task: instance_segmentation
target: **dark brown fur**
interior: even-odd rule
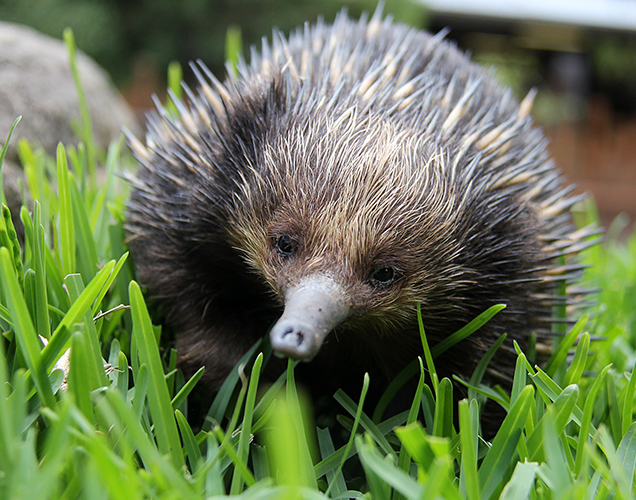
[[[575,232],[568,210],[575,201],[547,153],[545,137],[529,118],[530,98],[521,105],[490,75],[442,39],[380,19],[379,14],[369,21],[352,22],[342,15],[332,27],[319,23],[284,39],[280,34],[225,84],[216,81],[202,65],[194,66],[200,83],[197,95],[190,93],[187,107],[179,101],[181,117],[174,120],[162,109],[151,119],[147,146],[131,141],[140,163],[129,210],[130,245],[140,279],[161,306],[167,324],[176,332],[181,366],[189,375],[205,364],[204,390],[213,395],[242,354],[269,330],[283,310],[285,292],[309,275],[329,275],[351,302],[351,314],[329,336],[313,361],[300,367],[301,378],[319,395],[343,387],[355,397],[365,372],[370,372],[372,388],[377,395],[422,350],[416,322],[416,306],[419,301],[429,342],[438,343],[495,303],[508,305],[489,324],[435,361],[442,376],[458,375],[467,380],[485,351],[504,331],[510,337],[496,357],[488,377],[493,382],[510,382],[515,357],[511,339],[524,346],[531,331],[542,337],[550,335],[553,306],[563,300],[554,295],[557,282],[578,279],[579,266],[556,267],[556,257],[572,254],[594,230]],[[371,278],[382,265],[396,271],[391,285],[380,285]],[[282,236],[293,239],[294,255],[282,255],[275,242]]]

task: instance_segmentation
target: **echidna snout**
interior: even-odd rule
[[[317,354],[329,332],[344,320],[350,314],[350,307],[346,296],[341,286],[336,283],[331,277],[321,274],[317,274],[306,278],[297,285],[290,288],[285,292],[285,306],[284,313],[271,330],[270,335],[271,344],[275,353],[294,359],[308,360]]]

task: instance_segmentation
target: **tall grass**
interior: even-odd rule
[[[55,159],[21,141],[18,148],[26,176],[25,191],[34,202],[19,212],[26,238],[19,242],[6,207],[0,223],[0,499],[203,499],[229,494],[257,499],[284,498],[471,499],[570,499],[633,498],[636,461],[636,426],[633,421],[636,379],[631,376],[634,360],[634,274],[636,267],[636,238],[623,247],[610,242],[588,252],[585,257],[593,266],[589,276],[602,287],[600,311],[590,323],[585,315],[562,340],[545,370],[531,365],[519,350],[511,393],[481,387],[479,373],[469,382],[471,399],[452,407],[452,381],[436,378],[435,359],[441,347],[429,348],[422,328],[426,356],[412,367],[421,380],[410,411],[384,420],[361,411],[368,379],[361,394],[335,393],[342,408],[341,429],[317,429],[311,422],[311,413],[294,381],[293,362],[279,381],[259,392],[259,375],[268,355],[266,346],[255,345],[228,379],[215,400],[203,430],[194,432],[187,419],[187,397],[202,372],[187,381],[176,368],[176,357],[152,322],[125,249],[123,225],[128,187],[116,174],[133,166],[120,140],[103,153],[84,142],[77,147],[59,146]],[[480,435],[479,408],[487,396],[496,399],[508,413],[494,439],[487,441]],[[492,308],[457,335],[468,335],[499,310]],[[70,367],[66,378],[56,364],[70,348]],[[85,141],[93,141],[85,114],[78,134]],[[94,164],[103,166],[104,178],[98,183]],[[604,339],[590,342],[587,326]],[[341,442],[342,428],[350,437]]]

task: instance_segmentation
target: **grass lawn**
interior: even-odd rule
[[[511,394],[480,386],[478,373],[471,382],[470,399],[452,408],[452,382],[435,378],[434,351],[421,362],[420,388],[410,411],[381,422],[360,412],[364,395],[335,394],[342,408],[337,437],[332,429],[315,429],[301,394],[296,388],[291,368],[267,392],[257,391],[260,370],[268,357],[256,346],[245,358],[246,370],[232,372],[215,401],[203,429],[195,433],[187,422],[186,400],[201,373],[186,381],[176,367],[176,355],[152,322],[126,252],[123,226],[128,185],[116,174],[135,167],[122,139],[104,152],[96,150],[85,114],[79,134],[83,142],[78,148],[60,145],[55,159],[21,141],[18,148],[26,176],[25,191],[33,202],[19,213],[26,234],[21,246],[6,207],[0,219],[0,431],[0,499],[202,499],[230,494],[255,499],[281,498],[468,499],[576,499],[633,498],[636,461],[636,426],[633,421],[636,380],[631,375],[636,359],[636,235],[622,245],[613,240],[611,227],[606,244],[587,250],[582,258],[591,265],[586,278],[599,288],[599,303],[556,343],[551,361],[542,368],[533,365],[519,352]],[[509,412],[495,438],[487,443],[480,435],[479,410],[487,396],[496,400]],[[70,347],[70,370],[66,379],[56,364]],[[467,327],[472,330],[497,311],[494,307]],[[105,177],[97,181],[97,164],[104,166]],[[595,217],[589,208],[579,217]],[[452,424],[458,411],[458,427]]]

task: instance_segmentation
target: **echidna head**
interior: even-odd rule
[[[265,281],[284,304],[284,313],[271,331],[272,346],[277,353],[296,359],[307,359],[315,356],[328,333],[341,324],[356,329],[389,332],[413,317],[415,305],[453,274],[453,256],[456,244],[448,228],[457,228],[458,207],[452,190],[443,175],[445,159],[422,135],[376,116],[358,117],[353,107],[334,118],[313,115],[305,122],[279,127],[242,181],[232,228],[234,244],[243,251],[249,264]]]

